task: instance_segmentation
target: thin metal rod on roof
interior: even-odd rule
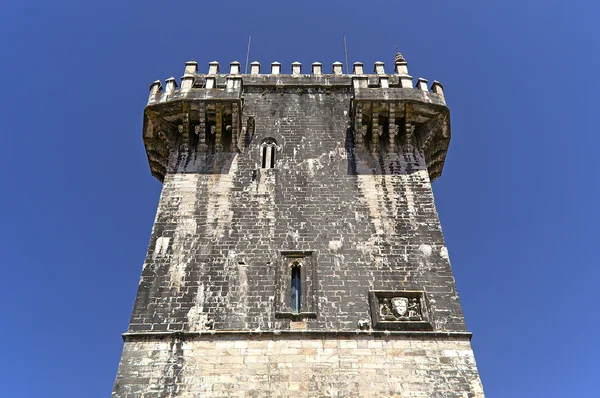
[[[243,73],[247,74],[247,70],[249,58],[250,49],[251,41],[251,35],[249,35],[247,51],[247,55],[245,65],[245,72]]]
[[[348,63],[347,43],[346,39],[346,35],[345,34],[343,35],[344,41],[344,49],[345,53],[346,69],[346,74],[349,74]]]

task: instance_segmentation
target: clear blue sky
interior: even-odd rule
[[[142,113],[151,81],[182,76],[185,61],[194,58],[205,73],[209,61],[244,61],[248,34],[252,34],[252,58],[266,66],[277,59],[288,74],[291,62],[322,62],[328,71],[332,62],[343,59],[343,34],[347,33],[350,62],[363,61],[368,71],[374,61],[383,60],[390,71],[397,43],[408,61],[411,75],[443,82],[451,111],[453,136],[443,175],[434,185],[436,199],[477,360],[488,397],[598,397],[599,346],[599,183],[597,106],[600,92],[599,2],[593,1],[413,1],[225,1],[221,2],[187,1],[5,1],[0,6],[0,70],[4,87],[0,102],[3,141],[0,150],[2,179],[0,245],[2,266],[0,396],[15,398],[109,397],[122,348],[120,333],[126,330],[161,188],[161,184],[150,175],[141,138]]]

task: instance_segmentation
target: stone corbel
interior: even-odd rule
[[[372,124],[372,132],[371,136],[372,140],[371,147],[371,152],[376,152],[378,148],[379,141],[379,137],[381,134],[381,126],[379,126],[379,112],[374,110],[373,109],[371,122]]]
[[[414,132],[415,126],[411,122],[412,120],[413,108],[412,104],[407,103],[405,106],[405,112],[404,119],[405,123],[404,127],[405,141],[405,146],[408,151],[412,151],[414,148]]]
[[[396,104],[392,102],[392,103],[389,104],[389,116],[388,120],[389,124],[388,123],[389,139],[389,151],[393,153],[394,151],[395,153],[395,138],[397,133],[395,119],[395,110]]]
[[[236,103],[232,103],[231,113],[232,121],[231,129],[232,139],[231,152],[236,152],[239,147],[239,105]]]
[[[420,148],[425,152],[434,138],[436,131],[442,131],[447,130],[446,123],[444,123],[446,116],[440,113],[436,115],[420,126],[417,132],[417,137]]]
[[[223,129],[223,103],[216,103],[216,115],[215,138],[215,146],[216,152],[222,152],[223,150],[221,140]]]

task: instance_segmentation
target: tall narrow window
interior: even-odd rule
[[[301,267],[299,263],[294,263],[291,268],[291,305],[292,313],[296,314],[300,313],[301,309]]]
[[[280,319],[285,318],[295,321],[301,321],[305,319],[317,317],[316,276],[316,253],[311,250],[281,250],[279,254],[275,268],[276,287],[275,291],[274,302],[275,317]],[[265,173],[266,175],[275,173]]]
[[[277,145],[274,139],[270,138],[266,138],[261,145],[261,168],[274,168],[276,159],[276,153]]]
[[[267,154],[267,152],[269,149],[266,145],[262,147],[262,168],[266,168]]]

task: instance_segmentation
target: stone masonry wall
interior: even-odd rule
[[[184,398],[217,397],[385,397],[482,398],[483,394],[469,340],[454,339],[384,338],[363,335],[347,338],[312,338],[288,336],[220,336],[206,336],[185,340],[175,338],[147,339],[125,342],[123,362],[112,397],[158,398],[175,396]]]
[[[349,85],[322,87],[244,87],[241,117],[243,126],[251,116],[256,129],[241,152],[199,153],[183,144],[171,152],[158,208],[112,398],[205,397],[398,397],[479,398],[483,395],[436,209],[424,155],[414,142],[401,142],[395,151],[367,152],[356,145],[350,114],[353,92]],[[372,331],[369,291],[424,291],[431,331]],[[301,315],[290,313],[290,267],[294,258],[301,260],[304,282]],[[261,169],[261,143],[272,138],[277,144],[275,168]]]
[[[241,120],[254,116],[256,129],[250,145],[241,153],[173,153],[170,160],[170,170],[165,179],[155,223],[129,328],[130,332],[156,331],[245,330],[284,330],[290,328],[290,320],[276,317],[278,295],[285,294],[279,286],[289,267],[282,259],[281,251],[310,251],[314,277],[312,298],[316,317],[304,319],[304,328],[318,330],[355,330],[359,321],[369,319],[368,290],[426,290],[434,330],[465,331],[465,325],[434,202],[423,154],[409,146],[401,147],[398,153],[376,154],[356,151],[348,108],[352,96],[350,87],[339,87],[328,93],[294,89],[271,91],[249,89],[244,93],[245,103]],[[267,137],[275,138],[278,146],[276,167],[268,170],[260,168],[260,143]]]

